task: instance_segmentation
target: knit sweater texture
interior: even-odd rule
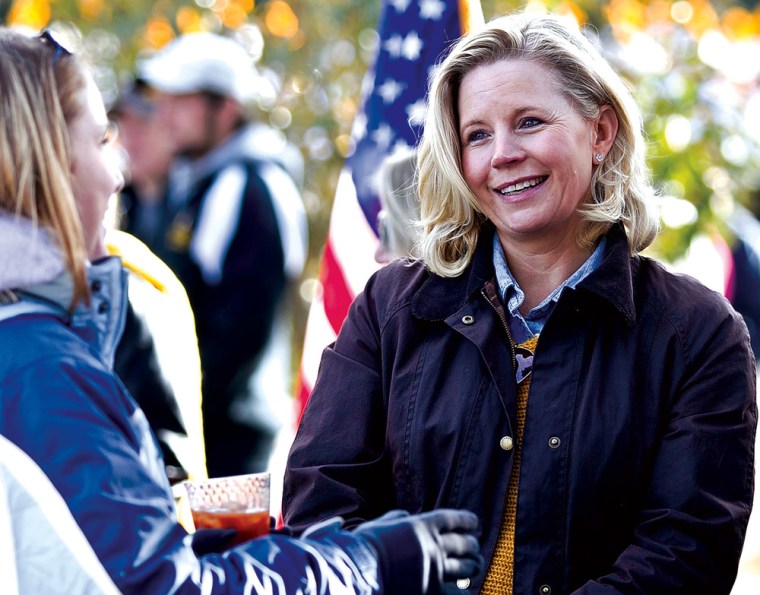
[[[480,595],[512,595],[513,591],[514,569],[514,548],[520,466],[522,449],[522,441],[527,411],[528,397],[532,376],[528,375],[518,384],[517,391],[516,435],[513,468],[508,488],[504,512],[494,553]],[[517,346],[535,353],[538,341],[538,334]]]

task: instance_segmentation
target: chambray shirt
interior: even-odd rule
[[[551,312],[565,287],[573,288],[590,273],[599,267],[607,238],[603,237],[591,255],[578,270],[562,283],[536,307],[530,310],[525,317],[518,311],[526,296],[509,270],[503,250],[499,240],[498,234],[494,234],[493,245],[493,261],[501,298],[507,309],[509,329],[515,344],[521,343],[535,335],[540,333]]]

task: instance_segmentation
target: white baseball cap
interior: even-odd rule
[[[258,75],[251,56],[244,47],[231,38],[211,33],[191,33],[178,37],[152,56],[137,63],[137,76],[156,89],[167,94],[182,94],[206,91],[233,98],[243,105],[256,97]]]

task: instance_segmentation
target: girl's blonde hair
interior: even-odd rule
[[[419,251],[427,266],[440,276],[455,276],[461,273],[471,260],[485,218],[474,195],[463,178],[457,102],[462,79],[475,68],[508,59],[523,59],[540,63],[553,71],[564,93],[582,116],[589,119],[596,118],[602,106],[610,105],[619,119],[617,136],[603,163],[596,167],[591,182],[591,201],[581,208],[584,224],[578,241],[580,246],[591,247],[614,223],[621,222],[625,228],[631,253],[639,252],[652,242],[658,230],[658,221],[652,208],[654,194],[645,160],[645,148],[640,111],[627,87],[589,40],[577,29],[550,15],[530,15],[521,13],[495,19],[483,28],[460,39],[433,74],[429,95],[429,104],[418,160],[418,189],[420,201],[422,236],[419,242]]]
[[[37,225],[49,229],[58,243],[74,283],[74,290],[71,307],[83,299],[90,299],[86,278],[86,251],[79,217],[71,186],[71,152],[67,126],[83,109],[83,90],[86,84],[83,68],[76,57],[59,49],[49,40],[33,37],[5,28],[0,28],[0,157],[0,208],[31,220]]]

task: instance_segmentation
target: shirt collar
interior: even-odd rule
[[[524,301],[525,295],[509,269],[498,235],[494,233],[493,240],[493,262],[500,295],[511,316],[520,315],[518,310]],[[600,266],[606,243],[606,237],[602,237],[596,248],[589,258],[568,278],[562,283],[548,296],[528,313],[527,318],[545,311],[558,301],[564,287],[574,288],[586,277]]]

